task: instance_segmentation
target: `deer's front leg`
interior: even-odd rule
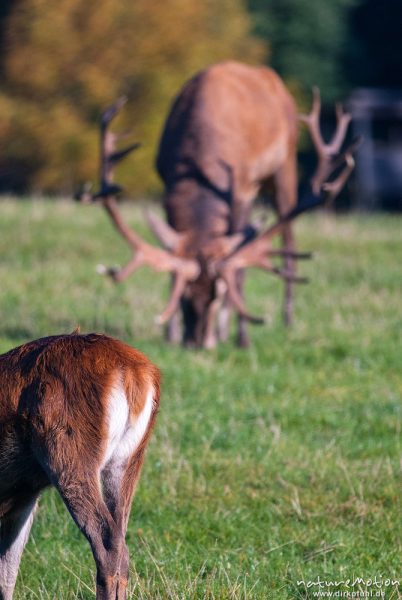
[[[170,318],[166,326],[165,331],[165,338],[168,343],[174,344],[178,344],[182,341],[181,326],[180,315],[178,311]],[[172,277],[171,284],[171,290],[173,289],[174,283],[174,277]]]
[[[240,315],[238,317],[237,337],[236,342],[238,347],[245,348],[249,348],[250,342],[248,331],[248,326],[247,319]],[[245,271],[239,271],[236,276],[237,283],[238,289],[242,299],[244,295],[244,287]]]
[[[290,277],[285,280],[284,314],[284,322],[286,326],[291,326],[293,322],[294,281],[292,281],[292,277]],[[283,247],[290,253],[295,252],[295,245],[293,233],[291,226],[289,225],[284,231],[282,236],[283,242]],[[294,277],[296,274],[296,263],[294,259],[291,255],[288,255],[284,257],[285,270]]]

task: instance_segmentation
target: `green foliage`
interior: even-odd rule
[[[343,60],[347,52],[348,34],[348,15],[351,7],[356,4],[356,0],[249,0],[249,6],[253,19],[255,31],[261,38],[268,41],[270,48],[270,63],[287,81],[296,92],[300,88],[305,92],[309,91],[314,84],[319,86],[325,99],[330,101],[340,99],[347,85],[342,68]]]
[[[400,297],[401,218],[335,218],[325,215],[302,216],[296,227],[300,248],[315,251],[314,261],[300,265],[300,272],[310,276],[311,284],[296,288],[296,322],[291,331],[285,331],[280,320],[282,282],[261,271],[251,272],[247,282],[247,304],[251,310],[266,317],[267,325],[252,328],[252,347],[246,352],[234,348],[231,340],[214,351],[192,352],[166,345],[152,318],[161,311],[168,294],[168,278],[142,269],[119,287],[94,273],[97,262],[124,263],[129,254],[100,207],[68,203],[8,201],[1,204],[0,239],[0,352],[38,336],[70,331],[79,323],[83,331],[99,330],[115,335],[143,350],[162,368],[164,379],[161,408],[130,519],[128,540],[131,556],[130,598],[185,600],[299,600],[313,597],[297,580],[392,577],[400,579],[401,531],[400,443],[402,394],[401,359],[402,307]],[[89,547],[55,493],[45,492],[24,557],[15,600],[65,600],[94,598],[94,566]],[[124,216],[142,235],[147,235],[139,206],[123,206]],[[398,598],[395,588],[386,598]]]
[[[260,60],[263,54],[263,44],[249,35],[250,21],[241,0],[233,0],[194,2],[190,0],[137,0],[131,3],[124,0],[60,0],[56,3],[49,0],[23,0],[14,3],[6,24],[6,53],[3,59],[5,86],[0,94],[0,137],[6,150],[1,167],[13,182],[43,190],[71,191],[77,181],[93,179],[97,169],[98,143],[97,120],[102,109],[124,93],[130,98],[119,125],[134,128],[136,137],[145,145],[121,170],[119,177],[130,193],[139,193],[156,186],[156,176],[153,172],[153,161],[162,124],[173,96],[188,77],[208,63],[227,58],[241,58],[245,60]]]

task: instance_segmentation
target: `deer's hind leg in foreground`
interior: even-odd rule
[[[118,569],[118,586],[116,600],[125,600],[125,591],[128,583],[129,575],[129,554],[125,539],[129,519],[132,500],[137,483],[139,479],[144,457],[145,446],[136,452],[127,460],[122,460],[118,453],[110,460],[101,473],[101,477],[104,499],[109,510],[123,537],[123,541],[120,550]]]
[[[0,600],[11,600],[12,598],[17,576],[22,553],[29,536],[36,508],[38,493],[31,493],[14,501],[12,508],[5,514],[1,516],[0,523]]]
[[[97,567],[96,600],[125,600],[129,573],[129,557],[125,539],[132,498],[140,473],[146,446],[156,414],[154,385],[141,386],[141,394],[136,386],[132,387],[133,399],[123,383],[123,372],[115,374],[114,383],[108,391],[107,410],[104,416],[106,435],[102,444],[95,452],[91,444],[89,435],[85,436],[84,445],[78,454],[74,448],[74,441],[67,437],[63,444],[63,456],[52,455],[49,448],[45,448],[44,457],[54,456],[54,460],[48,467],[50,480],[55,484],[74,520],[89,542]],[[71,458],[70,467],[67,474],[63,466],[68,454]],[[94,461],[92,470],[89,460],[92,451]]]

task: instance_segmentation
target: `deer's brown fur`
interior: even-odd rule
[[[139,476],[145,450],[154,422],[159,403],[160,381],[158,370],[143,354],[117,340],[98,334],[81,335],[73,334],[39,339],[14,349],[0,357],[0,600],[11,600],[23,546],[28,536],[38,496],[45,487],[53,485],[58,489],[73,518],[90,543],[97,566],[97,600],[124,599],[128,576],[128,554],[124,539],[132,496]],[[126,431],[135,432],[139,421],[138,441],[124,436]],[[118,429],[111,431],[113,420],[117,425],[122,438],[111,439]],[[145,409],[150,392],[152,407]]]

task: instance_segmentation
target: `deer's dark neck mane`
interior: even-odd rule
[[[230,195],[209,184],[206,179],[200,179],[192,174],[187,175],[181,174],[169,182],[164,202],[167,218],[170,225],[179,232],[192,232],[199,238],[230,234],[231,222],[230,218],[231,214],[230,208],[231,200]]]

